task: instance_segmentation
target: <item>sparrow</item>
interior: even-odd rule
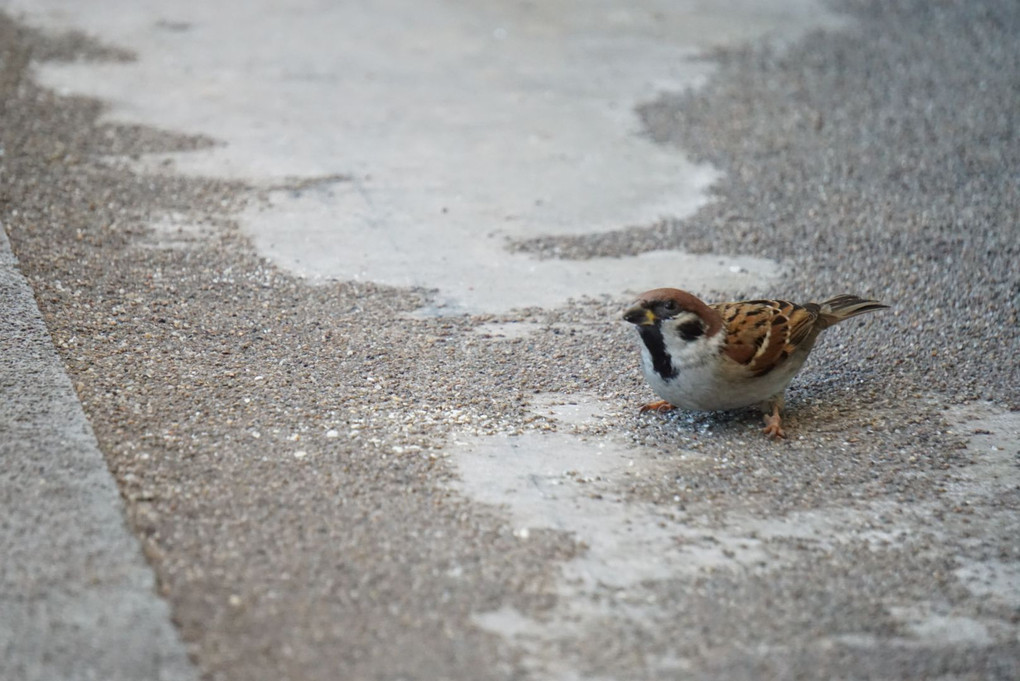
[[[764,434],[777,438],[785,437],[780,416],[786,387],[802,367],[819,334],[828,327],[852,317],[888,307],[880,302],[851,295],[840,295],[820,303],[795,304],[784,300],[754,300],[708,304],[688,292],[671,288],[659,288],[641,294],[633,307],[625,312],[623,318],[636,326],[641,342],[641,366],[644,377],[661,400],[644,405],[640,411],[668,411],[678,407],[690,410],[727,410],[759,405],[765,416]]]

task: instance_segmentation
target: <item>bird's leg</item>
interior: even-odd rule
[[[667,401],[662,400],[654,402],[645,405],[640,408],[639,413],[642,413],[650,411],[654,411],[658,413],[664,413],[675,409],[676,407]]]
[[[766,435],[775,438],[785,438],[786,435],[781,426],[781,422],[780,411],[784,403],[783,396],[779,396],[770,400],[763,405],[765,427],[763,431]],[[771,406],[771,413],[767,412]]]

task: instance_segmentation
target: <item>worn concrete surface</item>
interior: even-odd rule
[[[89,680],[132,681],[147,679],[187,681],[199,678],[170,619],[169,606],[156,594],[153,575],[125,521],[120,496],[44,324],[28,284],[18,270],[5,233],[0,231],[0,390],[0,625],[0,678],[13,681]]]
[[[127,514],[204,674],[222,679],[410,678],[487,679],[1016,678],[1020,658],[1018,417],[1020,276],[1017,272],[1020,146],[1017,135],[1020,12],[1015,3],[849,2],[841,31],[810,34],[781,50],[760,44],[714,52],[715,73],[699,91],[661,95],[637,108],[648,139],[722,172],[712,200],[691,216],[588,235],[547,234],[510,243],[516,252],[553,260],[637,255],[662,248],[777,260],[788,274],[759,293],[811,298],[851,290],[893,303],[894,309],[830,331],[788,396],[791,440],[775,444],[760,438],[754,413],[639,417],[634,409],[650,396],[638,377],[635,342],[618,318],[626,296],[592,297],[553,307],[435,318],[412,313],[430,305],[429,291],[358,282],[307,284],[259,255],[237,224],[266,194],[239,181],[139,172],[145,158],[209,147],[207,138],[103,120],[100,103],[45,91],[23,67],[28,58],[124,60],[123,46],[3,24],[5,89],[0,209],[6,230],[127,504]],[[669,272],[662,283],[698,287]]]
[[[450,2],[446,0],[388,0],[366,4],[309,2],[281,4],[276,0],[180,1],[171,12],[159,0],[91,3],[37,0],[11,3],[45,25],[82,27],[138,54],[132,64],[45,63],[35,69],[41,83],[58,91],[97,97],[110,104],[105,120],[143,124],[211,137],[220,143],[202,150],[148,157],[143,165],[214,177],[235,177],[265,188],[263,200],[238,217],[259,252],[287,271],[312,279],[353,280],[432,289],[430,311],[489,313],[531,306],[554,307],[582,295],[615,295],[657,287],[659,270],[685,271],[706,286],[722,291],[755,286],[777,272],[775,261],[688,254],[681,249],[577,261],[547,262],[505,248],[506,242],[551,235],[582,235],[691,214],[704,204],[717,172],[643,136],[636,106],[664,91],[680,91],[704,82],[714,65],[696,57],[703,49],[769,34],[773,40],[792,39],[812,28],[840,25],[842,17],[815,0],[785,0],[781,2],[648,0],[639,4],[608,0],[587,2],[582,12],[569,3]]]

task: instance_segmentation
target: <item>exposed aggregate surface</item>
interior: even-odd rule
[[[230,217],[259,194],[239,183],[134,174],[120,157],[209,144],[163,131],[98,122],[101,104],[44,91],[32,83],[28,58],[130,58],[79,36],[43,36],[0,16],[0,216],[124,497],[131,522],[202,670],[213,679],[423,678],[482,679],[543,678],[517,646],[474,625],[472,615],[508,606],[539,620],[556,608],[558,567],[585,547],[561,532],[534,532],[523,542],[501,514],[453,493],[446,447],[456,436],[562,428],[527,407],[536,392],[596,396],[614,417],[582,430],[588,439],[623,433],[646,453],[657,474],[636,478],[617,491],[626,500],[652,502],[712,534],[714,523],[739,512],[762,518],[835,507],[871,514],[888,541],[777,545],[775,563],[716,570],[645,585],[658,604],[648,619],[610,617],[544,655],[567,660],[581,677],[664,678],[646,659],[672,656],[690,662],[676,678],[1017,678],[1020,611],[996,599],[975,597],[954,575],[962,564],[1020,562],[1020,490],[1014,485],[983,496],[960,493],[959,478],[977,459],[945,410],[979,400],[1020,409],[1020,133],[1020,6],[1005,0],[979,3],[845,2],[858,26],[841,34],[815,34],[781,52],[761,46],[715,54],[720,71],[702,91],[665,95],[640,110],[651,138],[723,169],[716,200],[692,218],[580,238],[549,238],[517,245],[544,257],[619,255],[661,248],[774,257],[789,268],[777,290],[740,292],[810,300],[845,292],[875,296],[894,308],[829,330],[787,396],[790,441],[773,444],[758,435],[758,414],[636,416],[636,407],[652,397],[638,376],[632,331],[617,319],[626,300],[584,300],[559,310],[523,310],[501,317],[421,318],[410,314],[429,293],[349,283],[310,287],[258,257]],[[983,622],[988,640],[909,644],[903,607]],[[537,331],[519,338],[495,339],[476,329],[492,322],[537,321]],[[640,606],[626,593],[606,592],[607,607]],[[664,285],[684,286],[682,273],[664,274]]]

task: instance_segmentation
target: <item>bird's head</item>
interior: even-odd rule
[[[639,331],[644,332],[653,330],[687,341],[693,341],[701,337],[714,335],[721,327],[721,319],[718,313],[692,294],[677,289],[662,288],[648,291],[640,295],[634,305],[623,314],[624,320],[637,326]]]

